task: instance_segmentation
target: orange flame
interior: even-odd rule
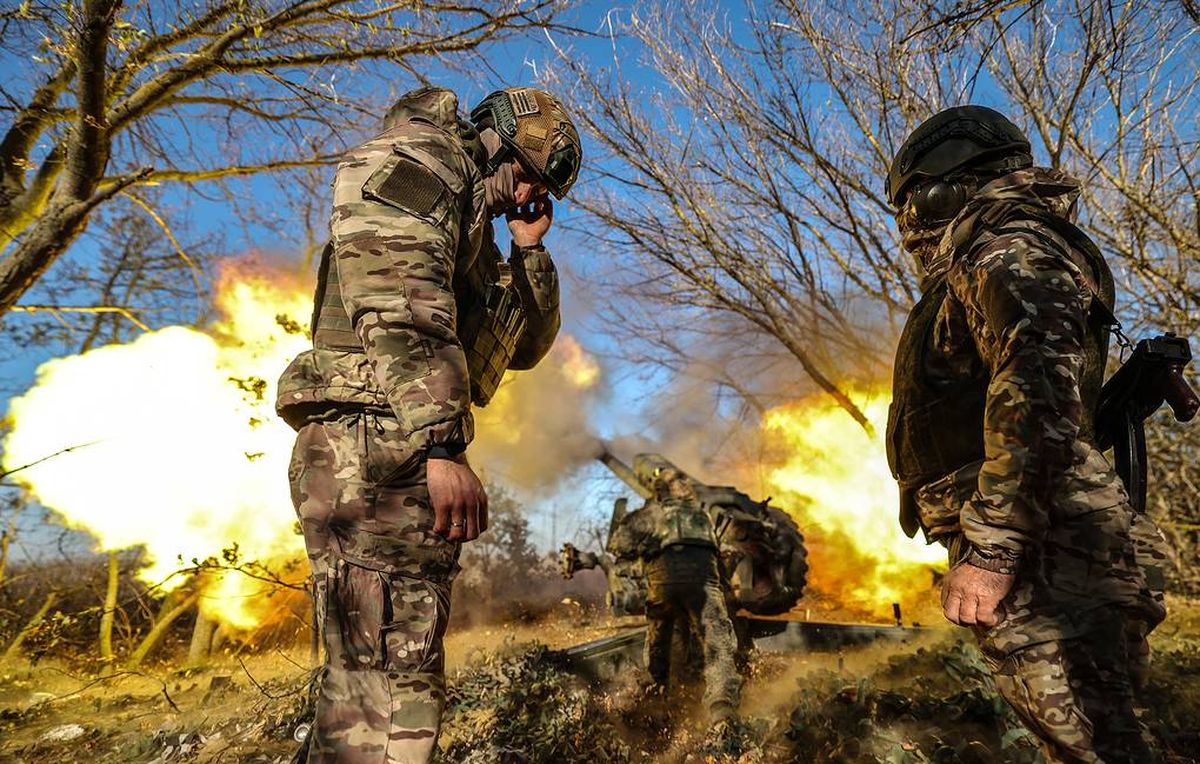
[[[898,491],[887,464],[884,437],[889,395],[882,389],[855,392],[851,394],[874,427],[871,435],[826,395],[814,396],[770,410],[764,418],[763,433],[769,452],[764,479],[767,492],[796,518],[807,538],[810,555],[810,586],[844,604],[876,612],[889,603],[915,604],[916,598],[924,598],[931,581],[929,571],[945,566],[945,552],[939,546],[926,546],[921,538],[908,539],[897,522]]]
[[[44,506],[54,511],[68,526],[91,534],[102,551],[144,546],[150,563],[137,574],[144,581],[170,590],[187,582],[193,560],[224,559],[236,544],[236,563],[262,563],[294,580],[308,575],[286,476],[295,433],[273,413],[275,382],[290,360],[311,345],[304,332],[312,309],[311,286],[292,276],[235,263],[222,271],[216,299],[221,319],[203,332],[178,325],[144,334],[128,344],[107,346],[41,364],[33,387],[9,404],[13,427],[4,444],[3,468],[31,465],[12,475]],[[206,616],[235,628],[248,629],[264,624],[276,614],[278,601],[267,597],[271,584],[235,570],[210,570],[194,579]],[[488,439],[507,434],[509,451],[530,446],[514,436],[522,424],[507,409],[538,398],[536,371],[507,382],[480,421]],[[576,387],[591,387],[598,379],[599,367],[571,337],[561,336],[542,376]]]

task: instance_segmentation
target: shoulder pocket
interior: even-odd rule
[[[462,189],[462,184],[444,164],[426,152],[406,147],[395,147],[392,154],[369,176],[362,188],[363,198],[377,201],[423,219],[439,223],[450,208],[452,199]]]

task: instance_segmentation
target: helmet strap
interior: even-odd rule
[[[512,160],[514,153],[508,145],[503,142],[499,134],[489,126],[483,126],[480,130],[480,139],[488,153],[488,159],[484,164],[481,171],[484,178],[488,178],[494,175],[501,166]]]

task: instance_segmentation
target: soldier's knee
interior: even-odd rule
[[[440,675],[444,667],[443,639],[449,618],[450,582],[403,576],[357,565],[344,560],[338,560],[326,583],[326,641],[331,664],[348,671],[381,671],[402,674],[430,673]]]

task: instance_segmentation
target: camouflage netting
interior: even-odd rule
[[[450,699],[443,730],[442,764],[543,764],[586,761],[601,764],[701,762],[719,764],[974,762],[1039,762],[1031,741],[993,691],[974,647],[951,639],[920,649],[898,646],[899,653],[880,661],[848,651],[846,660],[865,667],[833,670],[841,664],[836,656],[787,654],[758,657],[745,697],[746,717],[724,738],[714,743],[677,698],[666,703],[669,712],[657,716],[645,699],[622,705],[619,694],[594,690],[559,666],[553,652],[541,645],[516,645],[484,653],[450,677]],[[110,689],[93,683],[81,691],[59,690],[61,701],[29,703],[26,692],[37,689],[24,672],[11,672],[0,708],[0,759],[45,764],[88,758],[97,761],[225,760],[287,762],[296,749],[291,736],[312,711],[309,676],[280,657],[273,672],[260,656],[231,674],[178,672],[164,681],[142,676],[121,676]],[[1200,746],[1200,640],[1200,614],[1181,608],[1180,618],[1157,637],[1148,719],[1175,762],[1188,762]],[[76,727],[80,736],[68,738],[55,736]],[[252,679],[272,672],[274,679]]]
[[[515,652],[505,651],[483,655],[450,680],[449,705],[442,729],[442,761],[466,764],[585,761],[601,763],[629,761],[628,750],[605,717],[599,695],[591,693],[582,681],[558,667],[545,645],[523,646]]]
[[[877,762],[891,764],[918,762],[1042,762],[1036,743],[995,692],[975,646],[957,640],[893,656],[883,664],[865,672],[819,669],[803,674],[797,691],[771,716],[748,716],[718,743],[706,737],[686,715],[670,720],[671,732],[654,737],[632,716],[645,710],[617,712],[610,695],[589,691],[579,680],[556,667],[552,653],[540,646],[526,647],[512,654],[489,654],[451,680],[451,705],[443,729],[444,762],[534,764],[565,761],[752,764]],[[1157,649],[1149,714],[1155,734],[1179,761],[1190,761],[1184,753],[1200,747],[1200,735],[1190,720],[1200,717],[1200,643],[1173,637]],[[793,656],[760,657],[747,698],[780,681]]]

